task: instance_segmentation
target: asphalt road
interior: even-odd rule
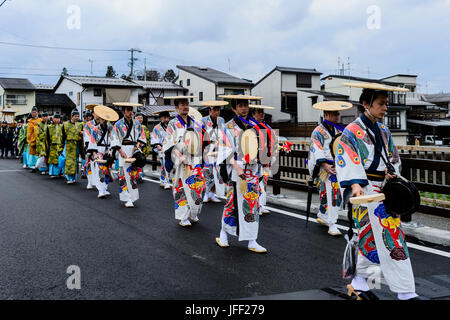
[[[247,250],[246,244],[230,237],[231,248],[224,249],[217,246],[215,240],[219,233],[223,204],[208,204],[203,207],[199,224],[187,229],[180,227],[175,219],[171,193],[150,182],[144,182],[139,188],[141,198],[134,209],[127,209],[119,202],[117,182],[110,186],[112,197],[102,200],[97,199],[97,192],[85,190],[86,180],[80,180],[76,185],[66,185],[63,179],[54,180],[22,169],[19,161],[1,159],[0,167],[0,299],[231,299],[250,298],[326,288],[342,288],[348,282],[341,278],[342,255],[346,244],[344,238],[332,238],[326,233],[327,229],[313,223],[305,230],[305,221],[277,213],[271,213],[262,217],[258,242],[269,250],[268,255],[258,255]],[[410,250],[415,277],[449,274],[449,258],[413,249]],[[81,272],[81,290],[68,290],[66,283],[68,278],[67,267],[77,265]]]

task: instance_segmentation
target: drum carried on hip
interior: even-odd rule
[[[143,168],[146,164],[146,158],[143,152],[139,149],[135,151],[132,157],[124,160],[125,163],[129,163],[130,164],[134,167],[139,168]]]
[[[421,200],[419,191],[415,185],[411,182],[407,180],[402,177],[396,177],[388,180],[385,184],[382,191],[386,196],[384,203],[387,212],[392,215],[398,215],[403,216],[412,214],[418,210],[420,206]]]
[[[258,155],[258,148],[259,144],[258,137],[257,133],[255,129],[248,129],[243,132],[243,133],[240,138],[240,147],[242,154],[243,159],[247,162],[251,162],[256,159],[257,159]]]
[[[387,181],[382,189],[382,193],[358,197],[349,198],[352,204],[362,204],[374,202],[383,201],[387,213],[393,216],[403,216],[410,215],[417,211],[420,206],[421,199],[420,198],[420,194],[416,186],[411,182],[401,177],[395,177]]]
[[[184,146],[187,153],[192,156],[197,156],[201,154],[201,150],[200,149],[202,145],[202,142],[198,133],[198,132],[191,128],[190,128],[185,132],[184,139]]]

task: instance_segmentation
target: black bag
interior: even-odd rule
[[[392,215],[393,214],[403,216],[411,215],[419,209],[421,201],[419,190],[417,188],[413,183],[404,179],[400,177],[396,177],[391,179],[387,181],[382,190],[386,197],[384,204],[388,213]]]
[[[133,156],[131,157],[136,159],[132,166],[138,168],[143,168],[146,164],[146,158],[144,154],[141,150],[137,150],[133,155]]]
[[[405,218],[405,221],[410,221],[411,217],[409,217],[419,209],[421,200],[419,191],[413,182],[407,180],[402,177],[396,177],[388,180],[385,184],[382,190],[386,197],[386,198],[383,202],[387,213],[395,217],[397,215]],[[375,149],[386,166],[389,174],[396,174],[393,166],[389,161],[388,155],[384,143],[382,143],[384,154],[377,147],[374,137],[367,131],[369,137],[373,144]]]

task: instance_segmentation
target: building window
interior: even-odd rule
[[[95,89],[93,90],[94,92],[94,96],[97,97],[101,97],[102,95],[102,89]]]
[[[195,101],[194,100],[192,97],[190,100],[191,103]],[[192,92],[190,95],[191,96],[193,96]]]
[[[406,103],[406,94],[404,93],[396,93],[389,91],[388,94],[388,103],[391,105],[405,105]]]
[[[203,92],[199,92],[199,101],[203,101]]]
[[[388,111],[385,117],[385,123],[390,129],[399,130],[401,129],[401,121],[400,112],[398,111]]]
[[[69,96],[72,97],[73,95],[73,91],[71,91],[70,93],[69,91]]]
[[[6,95],[5,104],[23,105],[26,105],[27,103],[26,95]]]
[[[244,95],[245,93],[245,89],[224,89],[224,95]]]
[[[182,88],[183,84],[183,80],[180,80],[179,84]]]
[[[190,86],[191,82],[191,80],[189,79],[187,79],[187,86]]]
[[[296,94],[290,94],[282,93],[281,102],[281,111],[284,112],[293,113],[297,114],[297,110],[298,104],[297,106],[298,101],[297,96]]]
[[[306,74],[298,73],[296,76],[297,89],[298,88],[311,88],[312,86],[312,77],[310,74]]]

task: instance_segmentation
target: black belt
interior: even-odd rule
[[[136,144],[136,142],[130,141],[124,141],[123,140],[122,145],[127,146],[127,145],[131,145],[135,146]]]
[[[381,182],[385,180],[385,172],[383,171],[378,171],[366,170],[366,173],[368,180],[372,181]]]

